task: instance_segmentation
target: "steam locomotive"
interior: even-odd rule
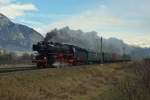
[[[33,51],[36,51],[37,53],[32,61],[34,63],[36,63],[38,68],[42,68],[50,66],[68,65],[76,65],[87,64],[96,63],[100,63],[101,60],[103,60],[103,63],[113,62],[128,61],[130,60],[128,58],[124,59],[122,59],[122,57],[115,54],[107,53],[98,53],[93,51],[87,50],[77,46],[70,44],[60,43],[54,42],[50,42],[42,41],[35,44],[33,46]]]

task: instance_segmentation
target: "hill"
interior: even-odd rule
[[[0,48],[4,48],[8,50],[19,51],[29,51],[33,50],[31,48],[33,43],[37,43],[39,41],[43,40],[43,36],[39,33],[33,29],[27,26],[19,24],[14,23],[5,16],[6,15],[0,14]]]
[[[23,51],[27,52],[32,51],[32,44],[34,44],[38,42],[39,41],[44,40],[44,37],[39,33],[33,29],[27,26],[19,24],[13,22],[4,15],[2,14],[0,14],[0,48],[3,48],[12,51]],[[80,30],[73,30],[68,27],[65,27],[61,29],[55,29],[47,33],[46,37],[45,38],[46,41],[52,41],[56,42],[67,43],[71,44],[84,48],[100,52],[100,42],[101,40],[97,32],[84,32]],[[129,54],[134,59],[138,59],[149,58],[150,56],[150,48],[142,48],[129,45],[123,42],[123,41],[116,38],[111,38],[107,39],[103,38],[103,50],[104,52],[108,52],[120,54]]]

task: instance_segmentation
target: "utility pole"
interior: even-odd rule
[[[103,64],[103,38],[101,36],[101,46],[100,50],[101,56],[101,62],[99,63]]]
[[[96,48],[97,57],[99,57],[99,38],[96,39],[96,45],[97,43]]]
[[[125,47],[123,47],[123,61],[125,61]]]

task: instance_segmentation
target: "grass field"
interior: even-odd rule
[[[0,74],[0,100],[143,100],[141,99],[128,98],[128,92],[126,96],[124,89],[129,91],[130,93],[130,81],[129,79],[133,80],[137,78],[133,70],[136,65],[135,63],[119,63],[121,64],[117,64],[95,65],[90,65],[79,67],[81,66],[67,68],[69,67],[59,69],[53,68],[37,70],[27,71],[15,72],[17,73]],[[129,83],[127,86],[123,84],[125,83]],[[142,99],[145,100],[150,100],[150,99]]]

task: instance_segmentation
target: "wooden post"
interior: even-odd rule
[[[103,41],[101,36],[101,50],[100,48],[101,56],[101,62],[99,63],[103,64]]]

